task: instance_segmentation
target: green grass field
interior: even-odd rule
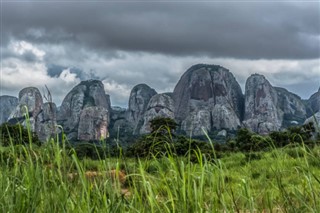
[[[40,147],[33,145],[0,147],[0,212],[305,212],[320,212],[320,147],[316,146],[310,149],[301,145],[294,147],[287,147],[266,152],[245,153],[225,153],[221,159],[206,159],[197,151],[192,149],[197,159],[191,162],[189,157],[175,157],[171,156],[160,158],[138,159],[120,157],[100,160],[83,159],[79,160],[76,155],[66,151],[63,145],[59,145],[54,141]],[[120,176],[126,171],[126,178],[125,183]],[[111,171],[115,171],[114,176],[108,175]],[[88,170],[91,175],[96,177],[88,177]]]

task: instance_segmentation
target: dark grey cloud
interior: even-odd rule
[[[64,70],[69,70],[69,73],[77,75],[75,77],[80,79],[81,80],[93,79],[102,80],[102,78],[101,78],[95,74],[93,70],[91,70],[87,72],[79,68],[75,67],[68,67],[55,64],[51,64],[47,65],[47,72],[48,76],[56,78],[58,78]]]
[[[13,38],[26,40],[34,43],[67,44],[77,44],[79,48],[90,48],[102,53],[120,50],[125,51],[139,51],[175,55],[207,55],[213,57],[225,57],[255,59],[263,58],[272,59],[309,59],[320,58],[320,21],[319,2],[288,3],[262,2],[229,2],[225,3],[213,2],[127,2],[80,2],[42,2],[16,3],[4,2],[2,12],[4,41],[8,41]]]
[[[191,66],[198,63],[219,64],[231,70],[243,88],[247,77],[254,73],[264,74],[272,85],[284,87],[306,99],[319,88],[320,76],[320,2],[242,2],[222,2],[166,1],[162,2],[120,1],[105,2],[101,1],[34,1],[2,1],[1,20],[2,18],[1,41],[2,65],[0,94],[17,95],[22,88],[28,86],[36,86],[42,88],[46,85],[51,89],[54,99],[59,105],[69,90],[82,80],[86,80],[92,78],[102,80],[107,91],[111,96],[112,104],[126,106],[131,88],[139,83],[146,83],[160,92],[171,92],[182,74]],[[25,77],[17,81],[21,76]]]
[[[67,67],[62,66],[53,64],[49,64],[48,66],[47,64],[47,72],[50,77],[59,77],[63,70],[67,69]]]

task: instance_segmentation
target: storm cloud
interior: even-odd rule
[[[4,37],[12,36],[19,39],[37,43],[49,43],[72,42],[99,51],[121,50],[126,51],[143,51],[175,55],[209,55],[215,57],[228,57],[254,59],[260,58],[277,59],[298,59],[319,58],[319,37],[320,31],[319,22],[320,18],[319,3],[314,2],[296,3],[238,2],[228,2],[224,3],[214,2],[201,3],[193,2],[96,2],[92,3],[84,2],[59,2],[3,3],[3,19]]]
[[[30,85],[28,81],[21,78],[21,82],[15,84],[12,78],[17,74],[33,75],[34,83],[40,85],[48,81],[56,92],[58,102],[62,100],[62,93],[81,80],[93,78],[102,80],[114,104],[125,106],[131,88],[138,83],[146,83],[160,92],[172,91],[183,72],[192,65],[198,63],[213,63],[222,65],[232,71],[243,88],[246,78],[251,74],[257,72],[263,74],[276,86],[283,86],[305,98],[318,89],[320,80],[320,2],[275,2],[257,1],[253,2],[233,1],[222,2],[166,1],[92,1],[44,1],[2,1],[1,6],[1,50],[2,54],[1,89],[4,93],[15,93],[18,87]]]

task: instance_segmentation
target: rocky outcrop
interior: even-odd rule
[[[56,123],[57,115],[57,108],[55,104],[56,103],[48,102],[42,105],[41,110],[37,117],[37,128],[36,132],[38,136],[41,141],[46,141],[50,138],[52,138],[56,136],[60,131],[57,126],[57,121]]]
[[[41,141],[45,142],[50,138],[55,136],[59,131],[57,128],[56,117],[56,113],[57,109],[55,104],[51,102],[49,103],[43,103],[42,95],[38,89],[34,87],[23,88],[19,93],[19,101],[17,106],[8,119],[8,122],[14,124],[19,123],[25,126],[30,125],[30,130],[36,133]]]
[[[145,84],[139,84],[134,87],[131,91],[129,99],[129,104],[127,112],[126,119],[129,122],[133,129],[133,134],[138,134],[142,125],[143,125],[143,116],[147,109],[147,106],[150,100],[153,96],[157,94],[157,92],[156,91]]]
[[[315,131],[318,132],[320,132],[320,112],[318,112],[316,113],[310,117],[305,120],[304,124],[307,124],[311,122],[313,123],[315,127]]]
[[[19,93],[19,101],[18,105],[8,118],[8,122],[11,123],[20,123],[27,126],[27,121],[30,125],[31,132],[32,131],[38,132],[37,131],[37,118],[39,113],[40,113],[43,102],[42,97],[40,92],[37,88],[33,87],[29,87],[22,89]]]
[[[243,107],[243,95],[240,86],[230,71],[220,66],[199,64],[188,69],[183,75],[174,89],[173,96],[175,107],[175,118],[181,125],[181,130],[185,131],[187,134],[198,135],[203,135],[203,129],[210,131],[213,129],[237,129],[240,125],[240,121],[242,117]]]
[[[60,108],[57,121],[63,127],[64,131],[69,139],[79,139],[79,135],[82,135],[79,131],[79,124],[82,113],[87,107],[91,109],[88,111],[95,109],[89,107],[99,107],[105,111],[107,115],[107,124],[109,123],[109,119],[110,101],[105,93],[104,86],[101,81],[95,80],[89,80],[87,81],[83,81],[71,90],[64,99]],[[100,140],[99,134],[88,134],[93,137],[89,140]],[[87,121],[91,122],[97,118],[93,117]],[[82,126],[86,126],[84,125],[85,120],[82,121]],[[95,130],[87,130],[92,132]],[[87,113],[89,115],[93,114]],[[91,124],[86,124],[89,126]]]
[[[155,90],[144,84],[136,85],[131,92],[127,109],[116,107],[111,108],[110,96],[105,93],[104,86],[101,81],[95,80],[83,81],[72,89],[66,96],[58,110],[54,103],[43,103],[42,96],[37,88],[29,87],[20,91],[19,99],[8,96],[0,96],[0,123],[5,122],[27,124],[26,117],[30,124],[31,130],[36,132],[43,141],[58,133],[57,124],[61,125],[68,139],[75,140],[99,140],[107,137],[109,133],[114,137],[129,135],[133,138],[138,134],[150,133],[149,121],[156,117],[165,117],[174,118],[179,125],[179,131],[188,135],[197,136],[205,134],[203,130],[213,133],[223,129],[229,135],[240,127],[246,127],[258,133],[264,134],[294,125],[301,125],[306,117],[310,117],[320,111],[320,90],[311,96],[309,100],[303,100],[298,96],[282,88],[273,87],[262,75],[254,74],[247,79],[244,96],[237,81],[230,71],[218,65],[197,64],[191,67],[184,73],[174,89],[173,93],[158,94]]]
[[[90,106],[85,108],[81,111],[78,130],[78,139],[81,140],[87,141],[92,140],[103,140],[107,138],[108,136],[108,121],[109,123],[108,115],[108,111],[105,107],[97,106]]]
[[[132,126],[127,122],[126,117],[126,112],[127,112],[126,108],[122,108],[117,106],[113,106],[111,109],[110,123],[109,127],[110,135],[111,135],[115,138],[119,136],[117,135],[128,135],[132,134]]]
[[[306,108],[303,102],[299,96],[290,92],[283,88],[275,87],[274,88],[276,89],[278,98],[278,108],[284,112],[283,117],[282,128],[286,128],[293,125],[302,125],[306,118]]]
[[[250,129],[255,132],[262,134],[266,134],[272,131],[276,131],[280,130],[283,120],[283,111],[279,108],[278,97],[277,92],[265,78],[264,76],[258,74],[254,74],[249,77],[246,82],[245,91],[245,112],[244,119],[243,123],[245,127]]]
[[[18,98],[11,96],[3,95],[5,96],[0,96],[0,124],[7,122],[8,119],[13,110],[17,107],[18,103]]]
[[[319,112],[320,112],[320,86],[319,89],[317,92],[312,95],[311,96],[307,101],[306,107],[307,109],[307,116],[311,116],[316,113]]]
[[[150,124],[149,122],[153,119],[157,117],[168,117],[174,119],[174,102],[171,96],[173,94],[169,93],[165,93],[167,94],[158,94],[153,96],[150,100],[147,106],[147,109],[143,117],[143,124],[140,130],[140,134],[144,134],[152,132],[151,131]]]

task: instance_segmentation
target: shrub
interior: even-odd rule
[[[72,146],[73,149],[79,159],[87,158],[96,159],[94,160],[100,159],[104,159],[107,155],[106,148],[92,143],[86,142],[81,142]],[[71,155],[74,152],[70,152]],[[70,146],[69,148],[71,148]]]
[[[33,132],[28,131],[25,127],[20,124],[10,125],[12,124],[5,123],[0,126],[0,144],[3,146],[17,145],[19,144],[23,145],[31,143],[39,145],[41,145],[41,143],[37,135]]]

